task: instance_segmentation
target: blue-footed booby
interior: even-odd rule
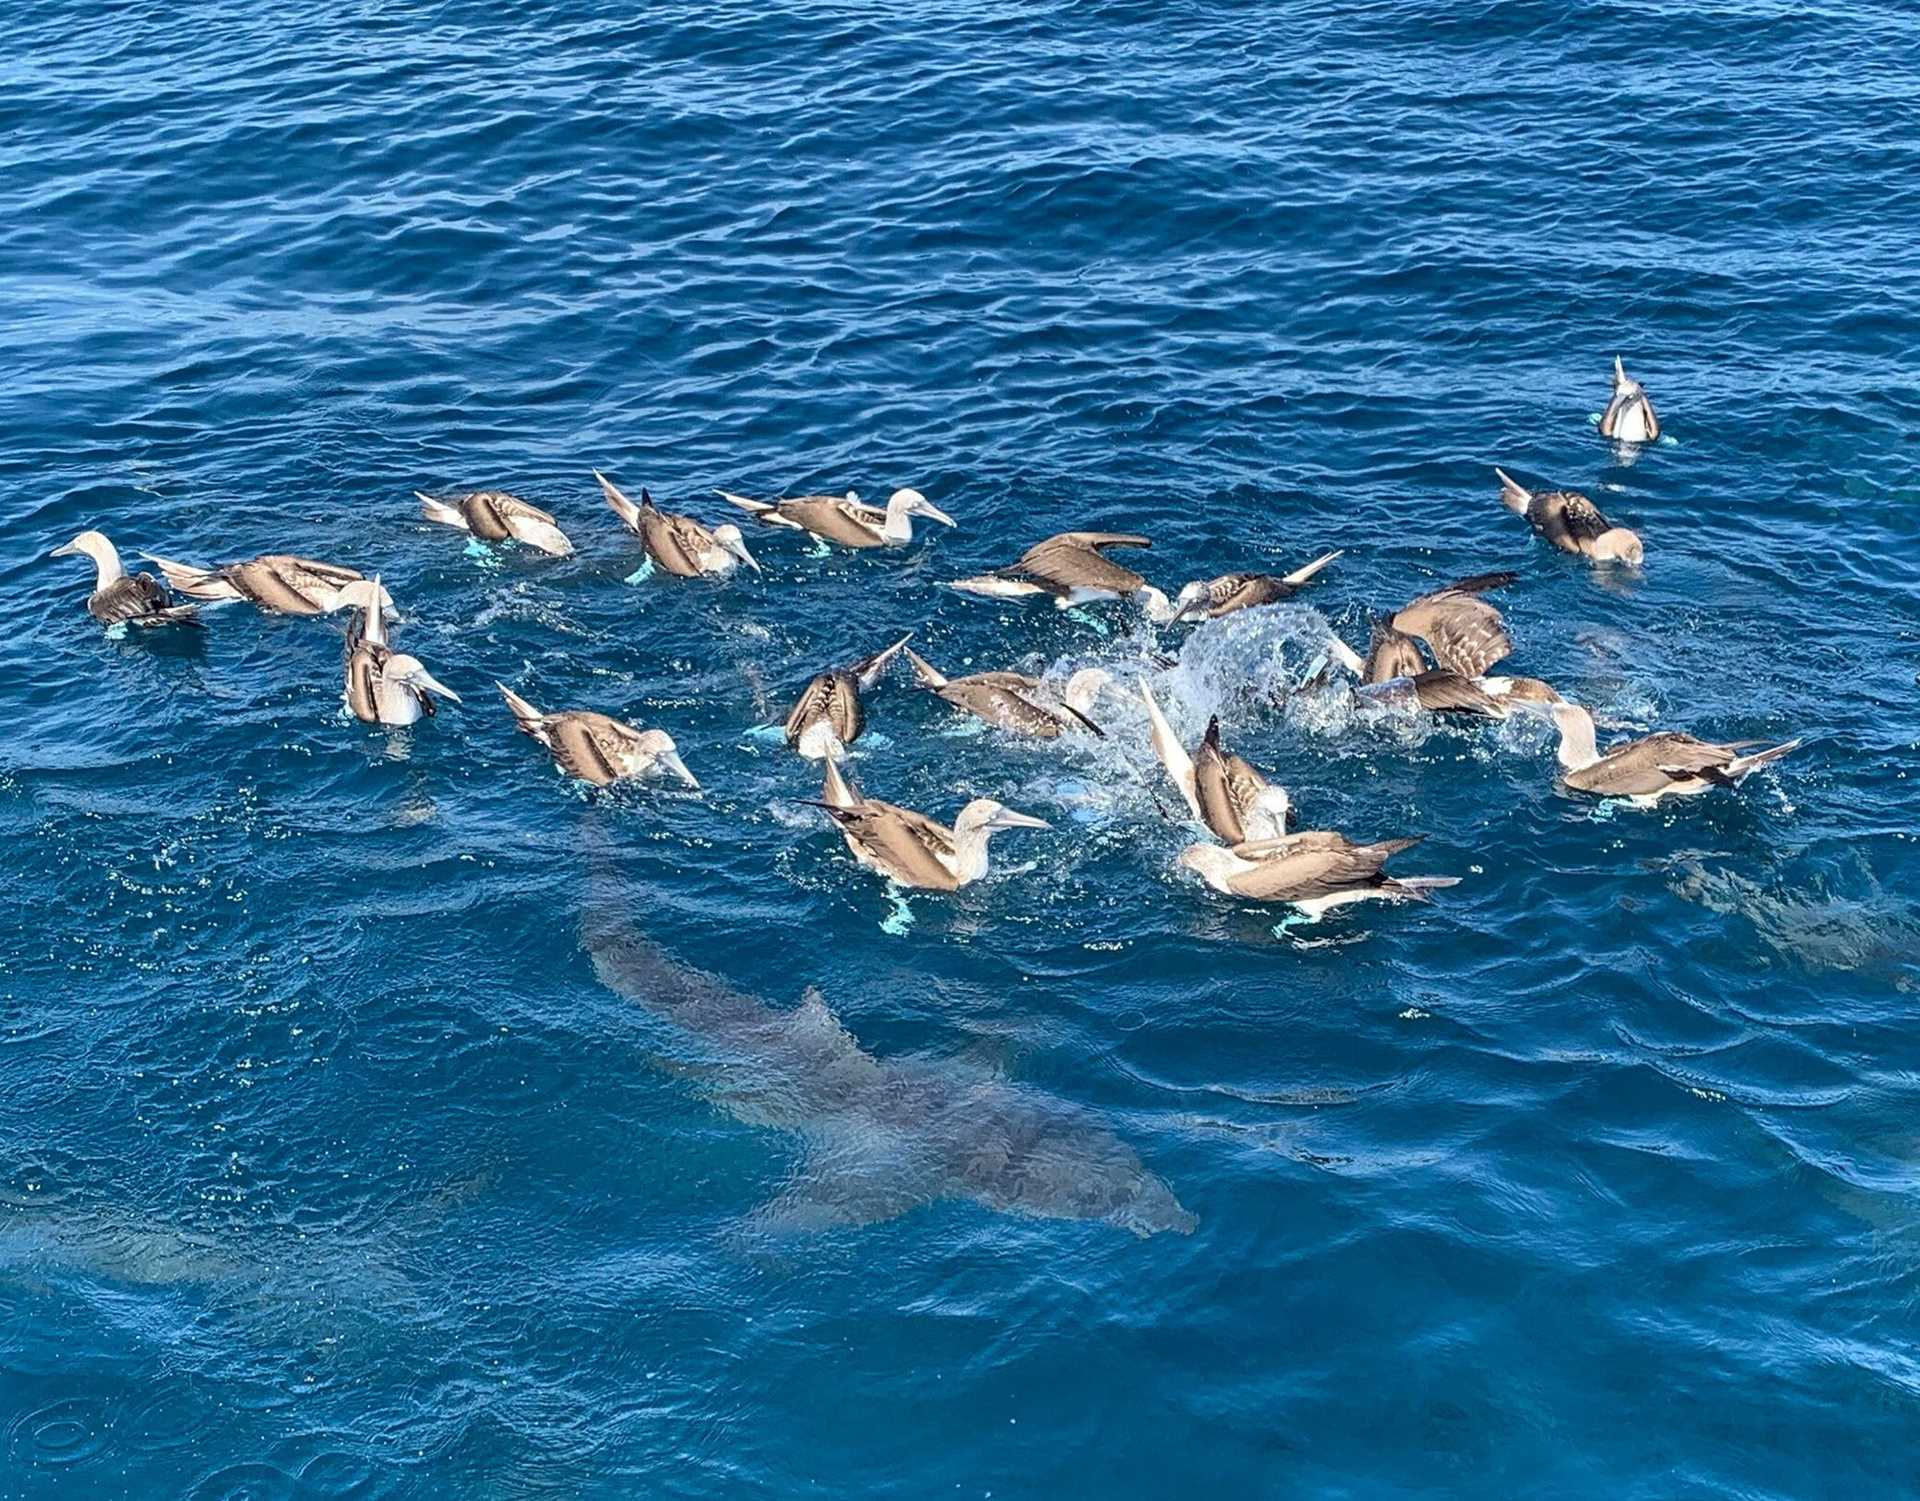
[[[1049,701],[1042,679],[1011,671],[990,671],[949,678],[916,653],[906,651],[921,686],[955,708],[1013,734],[1052,740],[1069,731],[1086,731],[1101,737],[1105,733],[1089,714],[1100,690],[1112,681],[1111,674],[1100,668],[1083,668],[1068,678],[1057,704]]]
[[[1048,823],[1015,811],[992,799],[976,799],[964,805],[950,828],[919,812],[863,796],[846,781],[833,761],[827,759],[824,795],[817,803],[840,830],[856,861],[904,887],[944,891],[956,890],[980,879],[989,871],[988,843],[994,832],[1018,828],[1049,829]]]
[[[607,502],[629,531],[639,537],[647,555],[661,570],[676,577],[723,576],[732,573],[742,562],[757,573],[761,568],[746,549],[739,527],[729,523],[710,528],[693,517],[661,511],[645,488],[637,505],[597,469],[593,472]]]
[[[1501,484],[1501,498],[1510,510],[1525,517],[1536,533],[1560,550],[1598,562],[1618,562],[1636,567],[1644,561],[1644,547],[1638,535],[1628,528],[1612,525],[1587,496],[1570,490],[1532,491],[1522,485],[1498,467],[1494,470]]]
[[[911,631],[891,645],[852,664],[816,674],[804,688],[785,721],[784,732],[786,744],[808,759],[838,758],[865,730],[865,713],[860,694],[873,690],[912,635]]]
[[[169,624],[199,627],[197,606],[176,604],[160,581],[145,573],[127,574],[113,544],[99,531],[90,529],[77,534],[71,541],[52,550],[49,556],[86,555],[96,566],[96,584],[85,605],[90,615],[104,625],[132,624],[143,628]]]
[[[856,549],[904,545],[912,540],[912,518],[920,515],[953,528],[953,518],[935,506],[917,490],[904,487],[893,492],[884,510],[861,502],[852,490],[841,496],[812,495],[771,502],[756,500],[722,490],[715,492],[766,524],[807,532],[825,541]]]
[[[550,513],[506,492],[485,490],[437,497],[416,491],[425,520],[463,530],[483,541],[494,542],[514,540],[553,556],[570,556],[575,549]]]
[[[1390,877],[1383,869],[1390,856],[1420,843],[1424,835],[1357,845],[1337,831],[1306,831],[1277,839],[1252,842],[1231,848],[1201,842],[1185,848],[1177,863],[1196,872],[1215,890],[1256,901],[1284,903],[1315,919],[1337,906],[1368,900],[1395,902],[1430,900],[1429,891],[1458,884],[1458,877]]]
[[[1665,797],[1698,795],[1716,787],[1736,787],[1754,771],[1792,752],[1804,742],[1799,738],[1759,750],[1760,741],[1714,743],[1681,732],[1662,732],[1613,745],[1602,753],[1596,746],[1596,728],[1590,712],[1580,706],[1563,701],[1546,707],[1560,733],[1558,757],[1566,787],[1599,797],[1624,799],[1643,807],[1652,807]]]
[[[1612,394],[1599,426],[1601,436],[1621,442],[1646,443],[1657,441],[1661,434],[1661,424],[1649,398],[1640,383],[1627,376],[1620,357],[1615,355]]]
[[[264,612],[297,615],[313,615],[332,612],[340,588],[366,578],[359,570],[289,554],[269,554],[245,561],[205,568],[151,554],[142,555],[159,568],[173,590],[201,602],[249,601]],[[383,605],[391,610],[393,601],[383,593]]]
[[[496,683],[520,729],[547,749],[562,774],[602,787],[660,769],[673,773],[692,789],[700,785],[683,761],[671,736],[658,729],[645,730],[593,711],[542,712],[505,685]]]
[[[387,594],[378,578],[349,582],[336,592],[333,609],[354,609],[360,612],[348,628],[344,701],[350,712],[362,722],[405,727],[436,713],[435,694],[459,704],[459,695],[435,679],[415,656],[393,652],[387,638],[383,610]]]

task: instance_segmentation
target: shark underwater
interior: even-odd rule
[[[763,1229],[799,1233],[882,1222],[936,1200],[965,1200],[1022,1217],[1104,1221],[1144,1238],[1163,1231],[1191,1234],[1198,1220],[1124,1142],[1089,1113],[1066,1101],[1001,1079],[929,1060],[879,1057],[864,1050],[811,987],[794,1009],[777,1009],[675,960],[630,921],[633,904],[604,886],[581,914],[581,936],[601,983],[694,1039],[712,1064],[696,1069],[713,1104],[741,1122],[791,1132],[806,1141],[808,1156],[785,1190],[754,1216]]]

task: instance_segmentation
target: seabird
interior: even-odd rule
[[[1483,592],[1512,584],[1518,575],[1498,572],[1469,578],[1422,596],[1392,614],[1375,618],[1367,656],[1363,659],[1336,637],[1331,644],[1331,655],[1360,680],[1361,690],[1409,691],[1424,711],[1502,718],[1515,702],[1552,703],[1561,700],[1556,690],[1539,678],[1511,675],[1487,676],[1486,669],[1508,656],[1513,644],[1498,609],[1480,597]],[[1442,665],[1433,668],[1417,642],[1425,640]]]
[[[1394,613],[1386,623],[1390,631],[1426,642],[1438,666],[1468,677],[1477,677],[1511,653],[1514,646],[1498,609],[1481,597],[1485,592],[1513,584],[1519,576],[1510,572],[1496,572],[1463,579],[1419,597]]]
[[[1657,441],[1661,434],[1661,424],[1648,396],[1640,383],[1627,376],[1620,357],[1615,355],[1612,396],[1600,421],[1601,436],[1623,442],[1642,443]]]
[[[1173,601],[1172,620],[1215,619],[1240,610],[1284,601],[1294,596],[1315,575],[1343,554],[1341,549],[1325,554],[1299,569],[1285,575],[1258,573],[1231,573],[1185,584]]]
[[[750,556],[738,527],[729,523],[710,528],[690,516],[661,512],[644,486],[637,506],[597,469],[594,474],[610,507],[641,541],[648,557],[666,573],[680,577],[731,574],[742,562],[758,573],[761,566]]]
[[[678,754],[674,740],[659,729],[644,730],[591,710],[543,713],[504,685],[496,682],[520,729],[546,748],[562,774],[603,787],[624,779],[639,777],[660,767],[675,774],[690,788],[698,789],[700,785]]]
[[[251,560],[204,568],[151,554],[142,555],[158,567],[172,588],[193,599],[205,602],[247,600],[266,613],[313,615],[332,611],[340,588],[365,578],[358,570],[285,553],[264,555]],[[383,592],[383,605],[390,610],[394,602]]]
[[[516,540],[553,556],[570,556],[575,549],[551,514],[507,492],[483,491],[437,497],[416,491],[425,519],[467,531],[485,542]]]
[[[923,516],[951,527],[956,524],[951,516],[936,507],[917,490],[905,487],[892,493],[885,510],[860,502],[856,493],[850,490],[842,497],[815,495],[770,502],[755,500],[722,490],[717,491],[723,498],[749,512],[765,524],[808,532],[826,541],[857,549],[904,545],[912,540],[912,517]]]
[[[1567,787],[1602,798],[1624,798],[1641,807],[1652,807],[1665,797],[1697,795],[1717,786],[1737,786],[1755,770],[1790,753],[1803,743],[1800,738],[1755,751],[1760,741],[1721,743],[1704,741],[1686,733],[1662,732],[1611,746],[1604,754],[1597,750],[1592,714],[1581,706],[1561,701],[1547,708],[1560,733],[1558,757]]]
[[[98,530],[86,530],[50,552],[49,556],[85,555],[96,565],[96,584],[85,605],[90,615],[105,626],[127,623],[143,627],[171,624],[199,627],[197,606],[176,604],[160,581],[147,573],[126,574],[114,544]]]
[[[1050,828],[1045,821],[1016,812],[991,799],[976,799],[963,806],[951,828],[921,813],[862,796],[844,780],[833,760],[827,759],[824,795],[817,803],[838,826],[857,862],[902,886],[951,892],[978,880],[988,872],[988,842],[994,833],[1013,828]]]
[[[907,656],[921,685],[950,705],[1012,734],[1052,740],[1067,732],[1084,730],[1103,737],[1105,732],[1088,715],[1096,695],[1113,679],[1103,668],[1084,668],[1070,676],[1057,705],[1046,701],[1043,681],[1030,675],[1008,671],[988,671],[950,679],[917,654],[908,649]]]
[[[1232,849],[1200,842],[1183,849],[1177,862],[1199,874],[1214,890],[1259,901],[1286,903],[1315,919],[1336,906],[1367,900],[1396,902],[1430,900],[1429,891],[1458,884],[1458,877],[1389,877],[1383,869],[1390,856],[1420,843],[1424,835],[1357,845],[1336,831],[1307,831],[1276,839],[1251,842]]]
[[[1273,840],[1285,835],[1290,805],[1287,793],[1244,759],[1222,748],[1218,716],[1211,717],[1199,750],[1190,756],[1176,737],[1144,681],[1139,687],[1149,715],[1151,741],[1158,756],[1194,817],[1230,846],[1253,840]]]
[[[883,650],[851,664],[816,674],[806,685],[783,726],[786,744],[808,759],[835,759],[864,732],[865,716],[860,694],[874,689],[911,636],[911,632]]]
[[[988,597],[1011,598],[1043,594],[1052,596],[1058,609],[1096,600],[1138,598],[1154,623],[1167,624],[1174,618],[1172,606],[1163,592],[1147,583],[1143,576],[1106,557],[1105,550],[1112,547],[1151,548],[1151,540],[1139,534],[1096,532],[1072,532],[1054,535],[1030,547],[1012,564],[981,575],[952,581],[951,588]]]
[[[392,651],[386,635],[382,604],[388,596],[377,577],[345,584],[336,592],[334,609],[353,608],[361,612],[348,628],[344,700],[348,709],[362,722],[405,727],[436,713],[435,693],[459,704],[460,696],[435,679],[415,656]]]
[[[1571,491],[1530,491],[1496,466],[1502,489],[1502,499],[1509,509],[1525,517],[1537,533],[1559,549],[1597,561],[1615,561],[1638,567],[1643,561],[1644,551],[1640,537],[1628,528],[1612,525],[1587,496]]]

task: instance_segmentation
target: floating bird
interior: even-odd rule
[[[1394,613],[1387,622],[1389,630],[1424,641],[1440,667],[1474,678],[1511,653],[1513,645],[1499,610],[1481,596],[1487,591],[1512,585],[1518,576],[1510,572],[1496,572],[1463,579],[1421,596]]]
[[[729,523],[710,528],[690,516],[661,512],[645,488],[637,506],[597,469],[593,472],[610,506],[630,531],[640,538],[648,557],[666,573],[680,577],[731,574],[742,562],[758,573],[761,566],[750,556],[738,527]]]
[[[1083,668],[1068,679],[1058,704],[1047,702],[1044,682],[1032,676],[1010,671],[988,671],[950,679],[910,649],[906,654],[921,685],[952,706],[1013,734],[1051,740],[1066,732],[1084,730],[1103,737],[1105,732],[1088,716],[1097,693],[1113,679],[1103,668]]]
[[[860,502],[856,493],[849,490],[844,497],[817,495],[766,503],[721,490],[717,491],[723,498],[749,512],[765,524],[809,532],[822,540],[857,549],[904,545],[912,540],[912,517],[923,516],[951,527],[956,525],[952,517],[936,507],[917,490],[904,488],[894,491],[884,510]]]
[[[786,744],[808,759],[836,759],[864,732],[865,716],[860,694],[874,689],[911,636],[911,632],[883,650],[847,666],[818,673],[807,683],[784,724]]]
[[[142,555],[159,568],[170,586],[185,596],[204,602],[247,600],[266,613],[313,615],[332,611],[340,588],[365,578],[358,570],[287,554],[264,555],[251,560],[204,568],[151,554]],[[383,591],[383,605],[391,610],[393,602]]]
[[[362,722],[405,727],[436,713],[435,693],[459,704],[460,696],[435,679],[415,656],[392,651],[386,633],[383,609],[387,594],[377,577],[345,584],[336,592],[334,609],[359,609],[360,614],[348,629],[344,700],[347,707]]]
[[[1383,869],[1390,856],[1420,843],[1424,835],[1357,845],[1338,832],[1310,831],[1228,848],[1200,842],[1185,848],[1177,863],[1194,871],[1217,891],[1258,901],[1285,903],[1316,919],[1335,906],[1369,900],[1396,902],[1430,900],[1429,891],[1458,884],[1458,877],[1389,877]]]
[[[1589,498],[1574,491],[1530,491],[1496,467],[1502,490],[1502,499],[1509,509],[1525,517],[1537,533],[1561,550],[1597,561],[1615,561],[1638,567],[1643,561],[1644,551],[1640,537],[1630,529],[1612,525]]]
[[[126,623],[143,627],[172,624],[199,627],[197,606],[176,604],[160,581],[147,573],[126,574],[114,544],[98,530],[85,530],[48,555],[54,557],[81,555],[91,558],[96,567],[96,584],[85,605],[90,615],[106,626]]]
[[[1513,675],[1471,677],[1445,668],[1429,668],[1413,639],[1377,621],[1372,648],[1365,660],[1335,637],[1330,654],[1362,682],[1356,693],[1371,698],[1389,698],[1404,692],[1411,695],[1423,711],[1504,719],[1518,703],[1547,704],[1562,701],[1556,689],[1539,678]]]
[[[1558,759],[1568,788],[1603,798],[1621,798],[1643,807],[1655,806],[1663,797],[1697,795],[1715,787],[1737,786],[1755,770],[1789,754],[1803,743],[1799,738],[1756,751],[1761,741],[1713,743],[1680,732],[1663,732],[1614,745],[1602,754],[1596,747],[1595,724],[1589,711],[1577,705],[1560,701],[1547,709],[1560,733]]]
[[[644,730],[591,710],[543,713],[504,685],[496,682],[520,729],[546,748],[562,774],[602,787],[661,768],[678,776],[689,788],[699,789],[699,784],[679,755],[673,738],[659,729]]]
[[[951,892],[978,880],[988,872],[988,842],[994,833],[1013,828],[1050,828],[1046,822],[1014,811],[991,799],[973,799],[961,809],[951,829],[922,813],[862,796],[844,780],[833,760],[827,759],[824,797],[817,802],[838,827],[857,862],[905,887]]]
[[[1599,429],[1602,436],[1622,442],[1643,443],[1657,441],[1661,434],[1661,423],[1642,385],[1626,375],[1620,357],[1616,355],[1611,398],[1601,420]]]
[[[1052,536],[1029,548],[1014,563],[982,575],[956,580],[949,587],[966,592],[1002,599],[1044,594],[1052,596],[1058,609],[1096,600],[1138,599],[1154,623],[1167,624],[1174,618],[1172,606],[1163,592],[1147,583],[1144,577],[1105,556],[1105,549],[1114,547],[1151,548],[1151,540],[1135,533],[1071,532]]]
[[[480,491],[437,498],[416,490],[426,520],[471,532],[473,536],[490,543],[513,539],[553,556],[569,556],[575,550],[551,514],[513,495],[499,491]]]
[[[1270,840],[1285,836],[1290,805],[1287,793],[1244,759],[1222,748],[1218,716],[1211,717],[1200,748],[1191,757],[1176,737],[1144,681],[1139,688],[1149,716],[1151,744],[1194,817],[1230,846],[1253,840]]]
[[[1215,619],[1240,610],[1284,601],[1292,597],[1319,572],[1342,555],[1342,549],[1325,554],[1299,569],[1285,575],[1258,573],[1230,573],[1208,580],[1193,581],[1183,586],[1173,601],[1172,620]]]

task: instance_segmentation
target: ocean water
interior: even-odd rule
[[[1039,4],[81,5],[14,7],[0,73],[0,632],[9,644],[0,747],[0,1498],[868,1496],[1888,1496],[1920,1492],[1920,914],[1915,907],[1920,428],[1920,33],[1897,6],[1770,3]],[[1742,789],[1643,814],[1560,791],[1548,737],[1530,722],[1464,730],[1287,696],[1336,632],[1452,576],[1506,568],[1515,657],[1615,727],[1809,741]],[[874,695],[852,771],[868,792],[942,815],[989,794],[1054,826],[999,836],[986,882],[899,904],[807,805],[819,776],[768,735],[807,676],[907,632],[943,669],[1108,667],[1104,740],[1035,745],[973,732],[899,673]],[[110,639],[84,614],[85,568],[45,554],[87,525],[139,550],[212,563],[288,549],[381,572],[405,616],[395,635],[464,698],[409,732],[344,720],[337,624],[209,608],[204,634]],[[1171,865],[1186,840],[1128,689],[1144,674],[1188,737],[1218,712],[1230,743],[1289,787],[1306,826],[1428,837],[1397,868],[1462,878],[1428,906],[1358,908],[1312,925],[1214,895]],[[887,553],[817,555],[802,537],[750,530],[764,574],[721,583],[642,580],[592,468],[714,522],[741,493],[918,487],[959,521]],[[1347,552],[1295,605],[1181,630],[944,590],[1055,530],[1142,530],[1157,584]],[[582,792],[512,727],[494,679],[551,708],[591,707],[669,729],[704,787]],[[1547,550],[1498,504],[1491,465],[1584,490],[1647,539],[1645,569],[1607,576]],[[560,562],[422,523],[413,490],[505,486],[555,511],[580,548]],[[1671,441],[1627,452],[1595,436],[1616,351],[1652,391]]]

